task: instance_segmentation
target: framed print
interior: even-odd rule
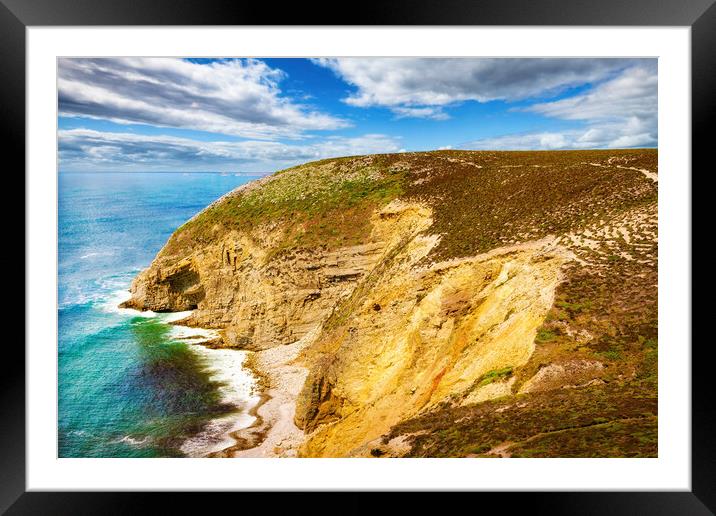
[[[26,364],[4,375],[2,505],[11,514],[100,512],[119,502],[129,508],[147,502],[147,491],[513,491],[533,507],[566,514],[587,503],[591,512],[710,513],[716,506],[714,463],[705,355],[691,329],[691,180],[706,158],[706,124],[713,109],[715,8],[711,2],[577,6],[571,3],[397,4],[388,9],[365,5],[350,27],[292,12],[236,14],[228,4],[177,7],[159,1],[132,11],[115,1],[84,6],[5,1],[2,7],[4,134],[10,150],[26,164],[26,354],[9,348],[9,362]]]

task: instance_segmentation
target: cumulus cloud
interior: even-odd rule
[[[338,129],[349,125],[345,120],[319,112],[282,96],[279,83],[286,76],[281,70],[273,69],[260,60],[225,60],[203,65],[180,59],[164,58],[65,58],[59,59],[58,72],[58,92],[59,112],[60,116],[79,116],[105,119],[121,123],[135,123],[206,131],[258,139],[297,138],[305,131]]]
[[[554,149],[649,146],[657,144],[657,67],[655,59],[648,59],[468,58],[435,59],[431,58],[332,58],[313,60],[318,64],[328,68],[357,89],[343,100],[348,104],[360,107],[386,107],[399,118],[408,117],[442,120],[449,118],[449,107],[467,101],[487,102],[498,100],[509,102],[528,100],[536,103],[520,110],[537,113],[550,118],[582,122],[583,128],[565,131],[547,131],[505,135],[466,143],[460,147],[486,149]],[[546,101],[574,87],[581,87],[585,91],[559,100]]]
[[[574,149],[607,148],[650,147],[657,145],[657,135],[649,130],[643,131],[637,128],[643,124],[635,119],[634,123],[598,125],[584,129],[572,130],[557,132],[534,132],[511,134],[477,140],[461,144],[458,148],[477,150],[555,150]]]
[[[324,58],[313,60],[317,64],[329,68],[358,90],[344,99],[348,104],[361,107],[382,106],[397,110],[409,107],[446,106],[454,103],[471,100],[481,102],[496,100],[511,101],[555,94],[569,87],[600,81],[638,61],[625,59],[479,58]],[[425,110],[429,118],[433,111]]]
[[[586,122],[584,128],[559,132],[541,132],[494,137],[466,143],[463,147],[477,149],[535,149],[618,148],[656,146],[658,141],[658,123],[657,114],[658,98],[656,61],[641,63],[625,70],[615,77],[602,83],[583,93],[560,100],[535,104],[524,109],[553,118]]]
[[[206,142],[185,138],[161,135],[140,135],[131,133],[107,132],[85,129],[73,129],[59,131],[60,170],[84,170],[103,171],[126,170],[211,170],[217,168],[224,170],[228,168],[268,172],[273,171],[269,167],[287,166],[311,160],[350,155],[395,152],[399,150],[399,139],[381,134],[368,134],[356,137],[329,136],[318,142],[302,144],[288,144],[274,141],[256,140],[227,142],[217,141]]]
[[[577,134],[567,135],[563,133],[547,132],[541,132],[537,133],[519,133],[481,139],[472,142],[468,142],[459,146],[460,148],[476,150],[530,150],[534,149],[555,150],[570,148],[578,148],[568,143],[571,141],[576,145]]]
[[[187,137],[78,129],[60,131],[60,166],[61,170],[208,170],[240,167],[244,170],[268,171],[304,161],[344,155],[403,151],[401,139],[374,133],[351,137],[322,134],[319,140],[316,131],[333,131],[350,125],[345,119],[305,104],[306,93],[280,89],[286,73],[259,60],[241,59],[199,64],[178,58],[112,58],[84,59],[59,59],[58,91],[59,113],[61,117],[86,117],[119,123],[196,130],[228,135],[225,141],[201,141]],[[312,60],[328,68],[354,88],[343,102],[356,107],[389,109],[396,118],[435,120],[459,119],[465,113],[453,108],[462,102],[517,101],[509,109],[553,119],[542,127],[569,125],[568,131],[551,129],[491,137],[452,146],[473,149],[560,149],[652,146],[657,144],[657,71],[655,59],[617,59],[334,58]],[[484,122],[478,118],[468,121],[477,125]]]
[[[644,119],[656,116],[657,96],[657,74],[655,65],[643,65],[627,69],[621,74],[615,78],[599,85],[585,93],[553,102],[541,103],[530,106],[527,110],[562,119],[581,120],[601,120],[620,119],[626,116]]]

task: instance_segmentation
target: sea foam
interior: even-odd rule
[[[156,312],[148,310],[149,311],[140,311],[135,309],[119,307],[121,304],[131,298],[131,294],[129,290],[125,289],[115,290],[109,294],[101,305],[102,311],[110,313],[116,313],[134,317],[152,318],[159,316]]]
[[[233,432],[251,426],[256,418],[249,413],[251,409],[259,403],[260,399],[255,376],[244,365],[247,357],[250,352],[242,350],[222,349],[210,349],[200,345],[193,345],[191,349],[204,359],[211,379],[220,384],[219,391],[222,401],[237,408],[236,412],[213,420],[207,424],[203,431],[184,442],[180,451],[191,457],[201,457],[222,450],[235,444],[235,440],[230,436]]]
[[[107,311],[134,317],[154,318],[163,323],[171,325],[169,338],[190,344],[190,350],[201,358],[205,364],[211,380],[219,384],[218,390],[222,402],[236,408],[234,412],[212,420],[207,424],[201,432],[185,441],[180,449],[189,457],[202,457],[234,445],[236,441],[230,436],[233,432],[251,426],[256,418],[250,414],[250,410],[260,402],[256,378],[244,365],[249,352],[244,350],[226,349],[210,349],[200,344],[220,338],[219,331],[212,329],[184,326],[174,323],[190,316],[193,311],[159,313],[118,307],[121,303],[130,299],[131,293],[126,289],[114,290],[102,307]],[[144,442],[132,442],[132,437],[125,436],[124,443],[143,446]]]
[[[201,432],[185,441],[180,449],[189,457],[202,457],[229,447],[235,444],[235,439],[231,438],[232,433],[252,425],[256,418],[249,413],[260,401],[256,377],[244,366],[250,351],[231,349],[211,349],[200,344],[220,338],[218,330],[172,324],[170,337],[190,344],[191,351],[200,357],[204,364],[211,380],[219,384],[218,391],[223,403],[235,407],[236,411],[210,421]],[[190,315],[193,311],[158,314],[159,319],[168,324],[184,319]]]

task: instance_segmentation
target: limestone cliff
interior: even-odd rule
[[[601,421],[607,411],[590,407],[581,398],[616,400],[615,384],[639,392],[630,398],[621,391],[617,401],[655,398],[656,302],[656,151],[642,150],[538,153],[453,152],[413,153],[327,160],[286,170],[224,196],[178,230],[148,268],[135,279],[127,306],[158,311],[194,310],[187,323],[221,330],[223,345],[260,351],[300,342],[296,363],[308,371],[301,390],[292,394],[295,403],[294,422],[305,434],[297,453],[307,456],[343,456],[504,454],[503,440],[516,450],[510,431],[484,432],[474,439],[451,433],[436,423],[468,409],[462,418],[489,430],[504,412],[517,411],[533,428],[523,441],[550,431],[570,409],[569,400],[546,419],[537,416],[544,392],[573,392],[581,416]],[[627,408],[610,411],[606,422],[587,425],[594,433],[615,431],[607,422],[620,421]],[[655,419],[639,421],[641,431],[655,432]],[[640,446],[644,455],[651,455],[649,446]]]

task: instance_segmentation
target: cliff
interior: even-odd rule
[[[652,456],[656,454],[657,242],[657,155],[655,149],[627,151],[507,152],[446,151],[342,158],[311,163],[280,172],[224,196],[178,229],[148,268],[135,279],[127,306],[158,311],[194,310],[186,324],[219,329],[225,346],[258,351],[256,363],[265,369],[269,394],[283,404],[264,415],[264,427],[247,441],[247,447],[270,442],[274,454],[313,456],[587,456]],[[278,412],[291,411],[293,439],[289,445],[270,432]],[[292,388],[284,386],[286,370],[293,376]]]

